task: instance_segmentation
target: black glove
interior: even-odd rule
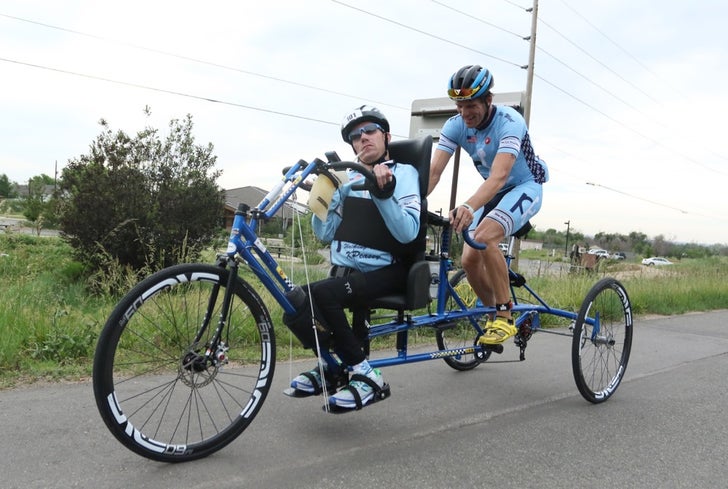
[[[392,175],[392,180],[386,184],[385,184],[384,188],[380,188],[378,185],[374,184],[372,189],[370,189],[370,193],[376,198],[381,199],[386,199],[390,198],[393,194],[396,184],[396,179],[394,175]]]

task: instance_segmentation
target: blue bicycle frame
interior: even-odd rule
[[[272,218],[310,174],[328,169],[343,168],[352,163],[324,163],[319,160],[309,163],[301,160],[287,170],[281,180],[253,210],[240,205],[235,216],[226,254],[232,263],[237,263],[236,258],[241,259],[245,262],[286,313],[293,314],[296,309],[285,294],[296,286],[266,248],[254,231],[260,221]],[[486,355],[486,349],[479,345],[415,354],[409,354],[407,350],[407,331],[422,327],[440,327],[456,321],[468,321],[473,329],[473,339],[485,333],[478,322],[483,316],[496,313],[494,307],[483,307],[479,300],[474,307],[468,308],[448,279],[448,275],[452,268],[449,252],[451,230],[444,220],[441,235],[439,278],[435,312],[419,315],[406,315],[403,320],[393,319],[387,322],[369,325],[369,339],[394,334],[398,335],[397,356],[369,360],[372,366],[389,366],[467,354]],[[578,315],[574,312],[552,308],[525,283],[520,284],[538,304],[518,304],[512,279],[510,288],[514,305],[512,311],[516,317],[515,322],[517,329],[527,320],[531,331],[540,330],[539,314],[545,313],[575,321]],[[510,277],[517,278],[517,274],[510,269],[512,249],[514,238],[511,238],[507,260]],[[598,335],[598,320],[587,318],[587,323],[593,326],[593,335]],[[473,247],[484,248],[464,233],[464,239]],[[326,352],[321,352],[326,362],[337,362]],[[448,308],[448,304],[456,304],[457,308]]]

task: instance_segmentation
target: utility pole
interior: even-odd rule
[[[538,10],[538,0],[534,0],[533,6],[530,10],[532,15],[531,32],[528,40],[530,41],[529,56],[529,60],[527,68],[527,81],[524,105],[524,118],[528,126],[530,122],[530,117],[532,96],[536,41]]]
[[[531,31],[530,36],[526,39],[530,41],[529,54],[529,61],[527,67],[527,77],[526,90],[523,109],[523,114],[527,127],[529,126],[530,118],[532,96],[535,58],[536,38],[538,11],[538,0],[534,0],[532,8],[528,10],[532,14]],[[512,265],[514,270],[518,271],[520,244],[520,239],[515,239],[513,249],[513,258]]]
[[[570,220],[563,223],[567,225],[566,236],[565,252],[564,257],[569,256],[568,249],[569,236],[570,228]]]

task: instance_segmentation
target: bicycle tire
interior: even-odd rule
[[[613,278],[604,278],[594,285],[586,295],[575,322],[572,341],[572,367],[575,381],[579,391],[586,400],[594,404],[604,402],[612,396],[620,384],[625,374],[631,350],[633,329],[632,309],[627,292],[621,283]],[[596,325],[587,323],[587,318],[596,321]]]
[[[258,413],[271,386],[275,363],[275,336],[269,312],[259,296],[247,282],[238,277],[221,340],[225,343],[212,354],[214,360],[204,361],[207,342],[217,328],[230,271],[221,267],[201,264],[182,264],[157,272],[139,283],[119,302],[109,317],[98,339],[93,368],[93,388],[98,409],[109,430],[123,445],[143,457],[162,462],[183,462],[205,457],[227,445],[242,433]],[[198,342],[192,342],[207,314],[211,305],[210,323]]]
[[[439,350],[445,350],[470,347],[475,345],[475,331],[466,318],[436,328],[436,339]],[[468,307],[474,307],[477,297],[467,281],[465,271],[460,269],[449,279],[450,283]],[[471,370],[487,359],[491,352],[485,352],[482,360],[472,353],[463,353],[455,356],[443,357],[444,361],[452,368],[459,371],[466,371]],[[453,308],[459,308],[449,293],[446,297],[446,310]]]

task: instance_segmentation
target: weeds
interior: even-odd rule
[[[70,247],[60,239],[25,235],[0,233],[0,387],[11,385],[20,379],[29,380],[43,378],[76,378],[89,375],[96,341],[103,325],[120,296],[131,288],[139,279],[138,275],[112,261],[104,273],[90,271],[73,259]],[[714,258],[686,260],[670,267],[650,268],[633,263],[612,263],[592,273],[556,274],[546,265],[537,276],[527,276],[528,284],[552,306],[577,311],[586,293],[603,275],[615,276],[624,284],[629,294],[636,315],[655,314],[672,314],[728,308],[728,258]],[[256,287],[269,308],[277,332],[279,358],[311,356],[288,332],[281,320],[282,311],[262,287]],[[310,264],[308,274],[300,266],[283,259],[280,264],[294,283],[319,280],[328,274],[328,266]],[[426,331],[414,333],[410,341],[431,341]],[[240,275],[251,284],[256,284],[256,278],[243,267]],[[214,259],[214,250],[206,250],[203,254],[211,264]],[[545,326],[551,326],[548,315],[541,315]],[[385,340],[378,340],[374,346],[389,345]]]

